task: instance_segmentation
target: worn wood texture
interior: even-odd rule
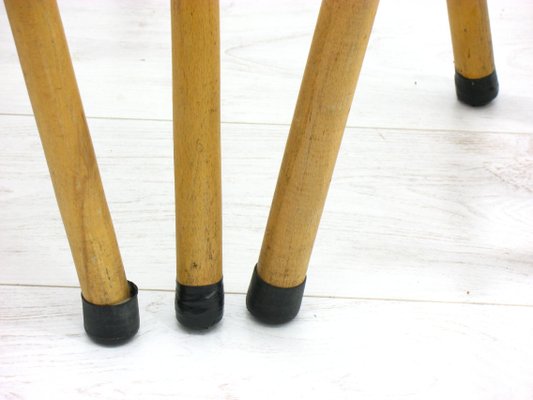
[[[94,304],[114,304],[129,298],[129,289],[103,189],[97,164],[77,85],[58,9],[55,0],[28,2],[17,0],[6,0],[5,3],[20,59],[55,192],[84,297]]]
[[[533,304],[533,258],[531,221],[533,216],[532,134],[520,133],[431,131],[348,128],[344,137],[311,259],[306,292],[310,295],[484,303]],[[174,207],[171,122],[89,119],[106,193],[129,277],[142,288],[174,290],[175,274]],[[32,117],[2,116],[0,120],[0,142],[4,145],[0,160],[0,283],[20,284],[77,285],[67,244]],[[227,291],[244,293],[249,283],[251,267],[256,263],[283,153],[288,127],[278,125],[222,124],[224,232],[225,284]]]
[[[270,285],[286,288],[300,285],[304,280],[346,123],[379,1],[375,0],[344,0],[334,1],[324,0],[321,7],[282,163],[257,266],[258,275]]]
[[[487,4],[487,0],[447,0],[448,12],[453,47],[454,59],[456,71],[464,77],[471,79],[477,79],[486,77],[493,73],[495,68],[489,16]]]
[[[197,286],[214,284],[222,280],[222,226],[220,128],[220,70],[219,9],[218,0],[173,0],[171,4],[172,10],[173,101],[174,105],[174,149],[177,279],[182,285]]]

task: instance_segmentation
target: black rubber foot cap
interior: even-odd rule
[[[137,297],[138,289],[134,283],[128,281],[130,289],[130,298],[121,303],[113,305],[97,305],[89,302],[82,296],[83,313],[84,327],[86,332],[93,341],[102,344],[112,345],[124,343],[130,339],[138,332],[140,323],[138,301]]]
[[[306,279],[298,286],[290,288],[282,288],[271,285],[262,279],[257,272],[257,264],[253,273],[246,299],[246,304],[249,311],[252,315],[262,322],[269,324],[280,324],[288,322],[295,318],[299,311],[301,304],[305,287]]]
[[[223,315],[224,301],[224,295],[223,282],[221,279],[218,283],[210,285],[200,286],[191,286],[183,285],[177,282],[176,286],[175,303],[176,318],[181,324],[187,328],[195,330],[204,330],[210,328],[221,320]]]
[[[455,83],[457,96],[460,101],[471,106],[482,106],[488,104],[498,95],[499,87],[496,71],[485,77],[478,79],[470,79],[463,76],[456,71],[455,76]]]

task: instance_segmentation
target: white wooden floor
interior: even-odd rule
[[[263,1],[229,0],[221,1],[224,241],[226,312],[223,322],[211,332],[195,334],[184,331],[176,323],[173,310],[174,246],[169,5],[158,0],[61,0],[60,5],[73,59],[128,277],[140,286],[141,328],[137,338],[119,349],[93,345],[84,334],[77,280],[44,159],[4,8],[0,7],[0,373],[0,399],[68,398],[119,399],[183,398],[198,399],[326,398],[331,399],[533,399],[533,23],[533,4],[528,0],[494,0],[489,3],[501,95],[486,108],[474,109],[458,104],[454,95],[452,54],[444,1],[381,1],[309,270],[308,283],[301,313],[292,323],[276,328],[254,322],[245,309],[244,296],[257,257],[320,0]]]

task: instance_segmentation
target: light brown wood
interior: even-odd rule
[[[218,0],[172,0],[171,5],[172,27],[174,148],[177,273],[177,281],[183,285],[196,286],[209,285],[219,282],[222,278],[222,219],[221,186],[220,123],[220,61],[219,38],[219,7]]]
[[[84,297],[93,304],[114,304],[129,298],[129,289],[104,193],[94,152],[76,81],[58,8],[55,0],[28,1],[20,0],[4,0],[46,158],[60,211],[65,228]]]
[[[486,0],[447,0],[448,12],[453,48],[456,71],[464,77],[472,79],[477,79],[485,77],[491,74],[495,69],[489,17]]]
[[[302,283],[306,275],[309,261],[340,145],[379,0],[323,0],[318,19],[287,143],[258,263],[258,273],[266,282],[279,287],[293,287]]]

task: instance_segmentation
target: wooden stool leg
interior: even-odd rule
[[[207,329],[222,319],[224,298],[222,278],[222,232],[220,122],[220,61],[219,38],[219,0],[171,0],[172,33],[174,148],[176,217],[177,275],[175,307],[178,321],[190,329]]]
[[[457,97],[462,102],[474,106],[481,106],[487,104],[497,96],[499,87],[494,62],[489,16],[486,0],[447,0],[448,12],[455,62],[455,81]]]
[[[75,77],[58,8],[55,0],[26,1],[22,0],[5,0],[5,4],[46,158],[60,211],[67,235],[82,290],[85,329],[93,339],[105,341],[127,339],[137,332],[139,324],[136,285],[127,282],[102,185],[96,160]]]
[[[267,225],[259,260],[253,275],[247,297],[247,307],[254,316],[267,323],[283,323],[295,317],[299,310],[303,294],[307,269],[328,189],[370,34],[379,0],[323,0],[306,66]]]

